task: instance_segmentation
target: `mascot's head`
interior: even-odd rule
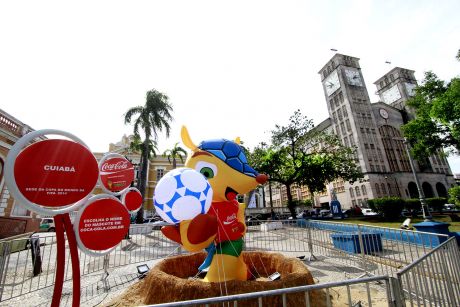
[[[203,141],[197,146],[193,143],[185,126],[183,126],[181,132],[182,141],[192,152],[188,157],[185,166],[196,170],[204,175],[210,183],[213,189],[213,201],[218,202],[232,200],[239,194],[243,194],[247,193],[259,185],[265,183],[268,178],[266,174],[260,174],[250,167],[245,156],[244,152],[239,144],[239,137],[234,141],[223,139],[219,139]]]

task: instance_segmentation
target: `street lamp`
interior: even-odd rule
[[[420,182],[419,182],[417,174],[415,170],[414,163],[410,153],[409,145],[407,139],[404,139],[404,141],[406,152],[408,156],[409,161],[414,178],[418,192],[422,210],[423,218],[427,221],[431,221],[432,219],[431,213],[429,212],[428,208],[423,191],[420,186]]]

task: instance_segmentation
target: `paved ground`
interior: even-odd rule
[[[155,231],[151,233],[134,235],[129,240],[125,240],[122,244],[110,257],[109,276],[104,275],[101,270],[103,257],[97,259],[80,256],[80,261],[82,269],[81,306],[105,306],[128,287],[138,281],[137,265],[145,263],[151,268],[158,260],[142,261],[148,259],[165,257],[174,253],[176,247],[162,238]],[[246,240],[248,249],[252,249],[283,252],[287,257],[305,257],[303,261],[311,271],[316,283],[334,282],[359,277],[363,271],[355,268],[352,260],[346,258],[340,259],[344,255],[334,255],[336,261],[318,255],[316,260],[308,261],[309,252],[307,252],[305,230],[297,228],[291,228],[265,232],[254,230],[248,232]],[[49,306],[53,292],[53,285],[3,302],[0,306]],[[47,278],[43,272],[41,279],[37,284],[52,285],[53,281],[55,253],[53,235],[45,234],[42,240],[45,244],[43,252],[43,258],[48,261],[45,268]],[[23,287],[31,286],[36,278],[25,279],[20,285],[16,283],[21,274],[30,274],[29,269],[19,270],[12,275],[8,275],[5,285],[14,285],[13,290],[25,293],[29,291],[22,291]],[[386,296],[380,285],[369,285],[372,298],[373,306],[385,305]],[[352,287],[353,304],[360,302],[362,306],[367,306],[367,293],[364,286]],[[331,249],[330,235],[324,235],[324,230],[313,234],[315,247]],[[61,306],[71,306],[72,285],[70,280],[64,284]],[[332,289],[330,294],[337,306],[343,306],[342,301],[346,289]],[[30,256],[25,255],[13,261],[16,266],[29,262]],[[325,255],[329,254],[321,251]]]

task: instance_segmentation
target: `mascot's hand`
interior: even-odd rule
[[[199,251],[209,246],[209,244],[213,241],[217,234],[217,228],[218,224],[216,216],[205,214],[201,214],[190,220],[185,220],[174,226],[164,226],[161,230],[164,235],[171,240],[180,244],[187,250],[191,252]]]
[[[179,228],[179,227],[175,225],[173,226],[164,226],[160,229],[164,236],[165,236],[169,239],[177,243],[182,244],[181,239]]]
[[[188,241],[192,244],[199,244],[203,242],[216,235],[217,231],[218,224],[216,216],[205,214],[201,214],[192,219],[188,227],[187,234]]]
[[[246,227],[244,223],[240,222],[238,222],[238,230],[243,236],[245,232],[246,231]]]

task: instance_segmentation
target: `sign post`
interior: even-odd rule
[[[72,270],[73,295],[72,306],[76,307],[80,305],[80,272],[77,245],[86,253],[95,256],[105,255],[115,248],[129,230],[130,218],[127,206],[135,209],[139,202],[137,195],[129,195],[128,188],[134,178],[134,170],[131,163],[118,154],[110,154],[104,157],[99,166],[94,156],[86,145],[77,137],[69,133],[58,130],[47,129],[29,133],[17,141],[8,154],[5,167],[5,180],[12,196],[25,208],[38,214],[53,216],[55,223],[57,246],[55,283],[51,306],[58,307],[61,299],[64,280],[65,260],[65,239],[64,232],[66,232],[70,251]],[[124,194],[128,204],[123,203],[113,195],[103,194],[88,198],[99,180],[106,193],[117,195]],[[59,135],[69,139],[46,139],[30,144],[34,140],[46,135]],[[77,219],[72,227],[69,212],[78,210]]]

